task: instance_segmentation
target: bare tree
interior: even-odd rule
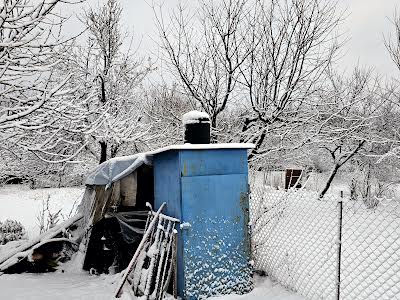
[[[394,32],[394,37],[388,36],[390,37],[385,38],[384,43],[388,51],[391,58],[395,64],[398,69],[400,70],[400,15],[398,11],[395,11],[393,18]]]
[[[173,73],[187,95],[196,101],[211,116],[213,131],[218,133],[217,118],[229,107],[240,117],[242,126],[234,135],[236,140],[255,143],[256,147],[248,157],[252,160],[263,157],[278,147],[270,145],[294,132],[288,126],[300,128],[307,118],[304,108],[310,104],[309,100],[316,90],[341,45],[337,31],[343,15],[337,9],[336,1],[298,0],[268,2],[259,0],[250,1],[234,0],[201,2],[196,12],[192,14],[181,6],[172,14],[170,23],[166,23],[161,13],[156,14],[162,45]],[[246,106],[247,113],[241,108],[237,110],[238,106]],[[271,143],[272,134],[277,138]]]
[[[84,16],[84,22],[87,28],[88,36],[86,45],[75,45],[74,50],[65,60],[64,69],[74,73],[74,77],[70,82],[78,87],[74,97],[82,99],[81,108],[87,112],[83,122],[86,128],[80,133],[80,143],[101,163],[111,157],[115,157],[124,145],[128,143],[143,142],[147,137],[150,126],[143,121],[144,113],[140,99],[144,98],[140,88],[144,79],[152,69],[152,64],[148,63],[138,56],[136,52],[132,50],[131,44],[124,43],[124,40],[130,40],[129,36],[121,31],[121,18],[122,8],[117,0],[108,0],[105,4],[95,9],[89,9]]]
[[[209,1],[211,2],[201,1],[194,14],[180,5],[171,16],[170,23],[166,23],[161,12],[155,11],[158,28],[162,40],[161,45],[167,56],[167,60],[176,79],[185,94],[198,103],[201,108],[210,115],[213,132],[217,127],[218,117],[233,98],[238,96],[235,90],[238,85],[241,66],[254,47],[255,46],[247,42],[247,31],[252,24],[247,22],[251,13],[249,1],[241,0],[224,0],[219,2]],[[217,141],[214,133],[213,140]]]
[[[51,1],[7,0],[0,7],[0,138],[1,144],[0,149],[11,152],[15,157],[20,154],[21,149],[25,151],[31,147],[36,149],[42,131],[51,128],[51,132],[62,131],[53,117],[57,115],[66,117],[65,109],[68,105],[62,104],[59,100],[70,91],[65,87],[71,75],[66,73],[61,77],[53,76],[60,63],[59,52],[67,42],[60,37],[61,27],[65,19],[54,13],[55,7],[66,1],[56,0]],[[74,110],[72,104],[68,111]],[[31,139],[36,135],[36,141]],[[31,134],[34,130],[35,134]]]
[[[325,185],[320,192],[321,198],[325,195],[339,170],[341,168],[358,154],[368,155],[373,153],[374,146],[385,144],[388,140],[377,129],[377,122],[382,116],[382,108],[384,107],[386,100],[380,97],[380,78],[374,77],[371,71],[356,68],[351,76],[348,79],[344,76],[330,73],[329,80],[325,89],[320,91],[318,98],[325,99],[319,106],[315,107],[314,114],[311,124],[307,127],[309,143],[315,148],[321,149],[330,155],[332,168]]]
[[[64,164],[75,159],[83,147],[76,136],[84,127],[83,121],[86,112],[81,109],[78,99],[71,97],[77,87],[70,85],[72,72],[59,73],[66,52],[70,51],[73,38],[66,38],[61,35],[62,28],[68,18],[54,12],[62,5],[81,2],[60,0],[46,1],[11,0],[3,1],[4,5],[0,7],[0,142],[0,149],[3,157],[8,157],[11,174],[16,175],[23,173],[29,174],[32,169],[25,168],[29,166],[36,171],[30,174],[37,174],[41,170],[47,174],[48,169],[60,168],[60,165],[48,168],[47,162]],[[41,163],[34,161],[39,158]]]
[[[341,45],[337,31],[343,14],[338,11],[336,1],[322,0],[297,0],[283,1],[277,0],[267,4],[263,1],[257,1],[256,9],[259,13],[255,22],[254,30],[248,33],[250,37],[250,41],[258,46],[250,54],[245,63],[240,66],[243,82],[249,102],[249,112],[243,121],[241,141],[253,142],[256,146],[249,158],[260,158],[277,148],[281,148],[283,141],[292,139],[295,134],[304,127],[309,118],[308,108],[314,104],[310,102],[323,81],[327,70]],[[267,140],[274,136],[272,143]]]
[[[399,89],[399,84],[398,80],[394,79],[386,88],[387,106],[386,104],[385,118],[382,119],[382,129],[384,129],[384,133],[389,136],[388,138],[392,140],[390,147],[385,153],[383,153],[378,161],[380,163],[390,161],[390,164],[393,164],[393,159],[396,160],[400,157],[400,146],[397,144],[400,140],[400,133],[397,128],[397,121],[400,113],[399,110],[400,106]],[[393,34],[384,37],[384,44],[392,60],[400,72],[400,15],[398,10],[396,10],[393,15],[392,21],[393,25]]]
[[[164,83],[164,84],[154,87],[147,91],[147,98],[145,102],[146,119],[151,125],[151,135],[154,139],[149,140],[149,144],[146,145],[148,149],[162,147],[173,144],[180,144],[183,140],[183,126],[181,118],[183,114],[194,109],[193,103],[189,101],[178,91],[178,87],[173,83],[171,87]]]

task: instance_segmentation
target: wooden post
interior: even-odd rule
[[[342,234],[343,206],[343,191],[341,191],[341,198],[338,203],[339,208],[338,211],[338,239],[337,244],[338,242],[337,257],[337,300],[340,300],[340,296],[341,276],[341,256],[342,250],[341,252],[342,244]]]
[[[130,272],[133,270],[134,264],[149,235],[158,219],[159,215],[166,204],[165,201],[160,207],[157,212],[154,216],[147,229],[143,236],[143,237],[138,247],[135,252],[135,253],[126,269],[123,277],[115,293],[115,298],[120,298],[122,294],[122,289],[125,283]]]
[[[178,281],[177,274],[177,259],[178,241],[178,235],[176,234],[174,234],[174,238],[173,255],[173,262],[172,260],[173,266],[173,295],[174,299],[178,299],[177,289],[177,279]]]

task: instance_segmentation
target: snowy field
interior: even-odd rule
[[[54,188],[48,188],[31,190],[28,185],[8,185],[0,187],[0,221],[4,221],[7,219],[11,219],[19,221],[23,224],[27,232],[29,238],[33,238],[39,234],[39,227],[37,218],[42,208],[44,202],[50,195],[50,209],[52,212],[56,212],[61,209],[61,216],[60,221],[63,221],[63,217],[67,218],[79,203],[84,191],[84,187]]]
[[[115,284],[118,280],[118,275],[91,276],[84,272],[74,272],[68,271],[64,273],[26,274],[0,275],[0,299],[9,300],[19,299],[46,300],[55,299],[59,300],[90,299],[96,300],[111,299],[115,289]],[[54,212],[62,208],[62,213],[66,216],[77,206],[84,191],[81,187],[69,188],[58,188],[30,190],[28,186],[20,185],[11,185],[0,188],[0,221],[10,218],[19,221],[26,227],[30,239],[38,234],[37,217],[42,206],[42,202],[50,195],[51,203],[51,208]],[[263,299],[276,300],[302,300],[303,298],[290,292],[267,278],[255,277],[255,288],[251,293],[244,295],[231,295],[211,298],[215,300],[259,300]],[[0,256],[6,254],[11,246],[19,243],[12,242],[4,246],[0,246]]]

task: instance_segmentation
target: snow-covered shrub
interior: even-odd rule
[[[51,208],[50,201],[50,194],[48,194],[46,200],[42,200],[42,205],[40,210],[36,218],[38,223],[39,229],[40,234],[41,234],[47,231],[52,228],[59,222],[62,209],[59,209],[55,211]]]
[[[350,188],[350,197],[349,199],[353,201],[356,201],[358,196],[357,193],[357,180],[354,178],[353,178],[350,183],[349,190]]]
[[[381,177],[377,176],[372,168],[368,166],[367,168],[361,170],[357,170],[353,172],[353,178],[349,184],[350,196],[350,200],[356,201],[361,199],[368,208],[374,208],[379,205],[380,202],[384,200],[396,200],[395,184],[392,182],[387,182],[379,180]]]
[[[0,222],[0,245],[3,245],[11,241],[15,241],[23,239],[26,233],[24,226],[19,222],[15,220],[11,220],[7,219],[6,221],[2,222]]]

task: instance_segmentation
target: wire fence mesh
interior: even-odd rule
[[[319,200],[318,194],[304,189],[288,191],[274,188],[263,182],[253,182],[251,187],[250,210],[252,225],[252,243],[255,268],[264,271],[274,280],[309,299],[347,299],[351,300],[400,299],[400,202],[385,199],[380,199],[372,206],[360,201],[352,201],[329,195]]]

